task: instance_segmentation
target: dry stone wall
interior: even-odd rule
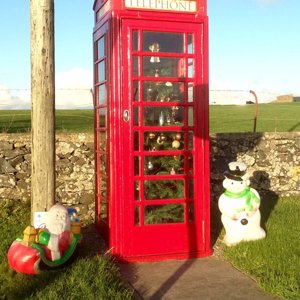
[[[222,184],[224,171],[226,170],[229,162],[234,161],[242,161],[247,164],[251,182],[251,186],[262,193],[272,192],[278,196],[300,196],[300,133],[232,133],[230,134],[219,134],[211,135],[211,183],[212,197],[216,199],[223,192]]]
[[[261,192],[272,192],[279,196],[300,196],[300,133],[234,133],[211,135],[211,184],[212,200],[216,201],[223,190],[222,186],[223,174],[229,162],[237,160],[245,162],[248,166],[251,177],[251,186]],[[76,207],[83,218],[94,218],[94,159],[93,134],[58,134],[56,138],[56,170],[57,174],[56,189],[57,198],[66,205]],[[0,134],[0,201],[5,199],[22,200],[30,200],[31,153],[30,136],[22,134]]]
[[[60,134],[56,136],[56,192],[57,198],[65,205],[74,207],[78,210],[81,217],[90,218],[94,218],[94,150],[93,135],[89,134]],[[29,135],[11,134],[0,134],[0,201],[4,199],[21,200],[30,200],[31,154],[31,144]]]

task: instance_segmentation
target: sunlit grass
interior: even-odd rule
[[[280,103],[260,104],[258,107],[258,112],[256,128],[257,132],[300,132],[300,103]],[[213,133],[236,132],[252,132],[254,127],[254,105],[245,105],[241,106],[237,105],[212,105],[210,108],[210,132]]]
[[[234,266],[253,277],[262,288],[268,292],[277,295],[283,299],[300,299],[300,247],[299,232],[300,198],[291,198],[287,199],[279,199],[275,206],[271,209],[267,206],[262,207],[262,215],[264,220],[264,214],[269,214],[265,224],[267,235],[266,239],[258,241],[241,243],[233,247],[224,247],[222,252],[225,258],[231,262]],[[273,206],[274,202],[269,204]]]
[[[62,268],[53,270],[48,270],[38,275],[34,276],[17,273],[9,268],[6,257],[7,251],[10,245],[16,237],[22,235],[22,230],[29,224],[30,216],[30,204],[11,201],[2,201],[0,204],[0,237],[1,241],[0,246],[0,299],[93,299],[132,299],[132,292],[126,285],[122,279],[116,264],[113,263],[108,255],[104,255],[96,254],[92,246],[85,243],[81,245],[72,263]]]

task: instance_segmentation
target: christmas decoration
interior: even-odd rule
[[[180,133],[176,133],[175,138],[176,140],[180,140],[182,136],[181,135]]]
[[[149,161],[148,164],[148,170],[153,170],[154,167],[151,161]]]
[[[176,173],[175,169],[173,168],[171,168],[170,174],[173,175],[177,174]]]
[[[32,226],[29,226],[25,229],[23,239],[19,238],[13,242],[8,251],[7,257],[9,264],[15,271],[27,274],[38,274],[40,270],[39,266],[41,261],[46,265],[50,267],[56,267],[65,263],[72,255],[75,250],[77,245],[81,238],[80,231],[81,224],[76,214],[76,210],[72,209],[68,211],[65,207],[60,204],[56,204],[47,212],[45,220],[45,228],[39,228],[37,229]]]
[[[160,45],[158,43],[154,43],[150,45],[149,48],[150,51],[156,53],[154,52],[159,52],[160,48]],[[154,56],[150,58],[150,62],[153,63],[159,63],[160,61],[159,57],[154,57]]]
[[[178,140],[174,140],[172,143],[172,147],[178,149],[180,146],[180,142]]]
[[[232,246],[242,241],[256,240],[265,238],[266,234],[264,230],[260,226],[261,215],[259,210],[260,202],[260,197],[256,190],[249,187],[250,181],[246,172],[247,168],[244,163],[234,162],[229,164],[229,171],[225,173],[225,177],[223,184],[225,191],[219,198],[219,208],[222,214],[221,219],[226,232],[224,239],[225,245]]]
[[[159,121],[159,125],[162,126],[164,125],[164,116],[163,111],[160,112]]]

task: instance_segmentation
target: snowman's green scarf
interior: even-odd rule
[[[252,192],[248,186],[246,189],[238,193],[234,193],[227,190],[224,193],[227,197],[235,199],[239,199],[244,198],[246,206],[248,211],[252,211],[253,209],[253,205],[251,204],[251,200],[252,200],[257,203],[261,202],[260,201],[260,200],[255,193]]]

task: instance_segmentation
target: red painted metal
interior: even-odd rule
[[[94,4],[95,16],[94,39],[94,68],[95,140],[96,206],[96,223],[101,233],[106,239],[112,254],[121,260],[128,261],[136,261],[199,257],[211,255],[210,238],[209,144],[208,111],[208,21],[206,13],[206,0],[196,1],[196,12],[183,12],[141,9],[127,9],[121,0],[111,2],[98,0]],[[143,99],[142,85],[146,81],[180,84],[185,87],[183,101],[157,102],[148,102]],[[183,37],[183,53],[167,52],[154,53],[141,48],[144,31],[169,34],[176,33]],[[187,65],[183,74],[176,71],[177,76],[167,77],[148,76],[142,73],[143,57],[150,60],[152,56],[159,56],[161,60],[165,59],[174,60],[178,66]],[[159,180],[159,182],[177,180],[184,183],[184,194],[178,198],[146,200],[145,185]],[[144,170],[147,158],[174,156],[175,159],[180,156],[184,158],[183,170],[179,174],[149,175]],[[185,147],[181,149],[150,151],[144,147],[145,137],[151,132],[158,135],[162,132],[169,133],[181,132]],[[162,109],[176,107],[184,112],[184,123],[165,126],[154,124],[148,126],[144,124],[144,111],[154,109]],[[181,205],[183,208],[182,220],[171,223],[146,224],[146,211],[168,204]],[[134,80],[140,87],[138,93],[140,101],[133,101],[133,84]],[[139,35],[139,49],[133,49],[132,41],[133,31]],[[188,85],[194,85],[194,102],[188,102]],[[194,52],[188,52],[188,35],[193,35]],[[138,75],[133,72],[133,55],[139,60]],[[188,65],[194,59],[194,76],[189,76]],[[191,125],[187,120],[189,110],[193,110],[194,121]],[[193,133],[193,149],[188,148],[189,133]],[[189,161],[192,157],[194,170],[189,170]],[[123,114],[128,111],[130,117],[128,122]],[[134,146],[135,136],[139,136],[137,146]],[[102,168],[104,157],[106,158],[106,169]],[[139,111],[137,119],[134,121],[134,112]],[[102,92],[106,86],[106,97]],[[135,191],[140,196],[135,199]],[[106,111],[106,119],[102,116]],[[138,165],[139,173],[135,169]]]

